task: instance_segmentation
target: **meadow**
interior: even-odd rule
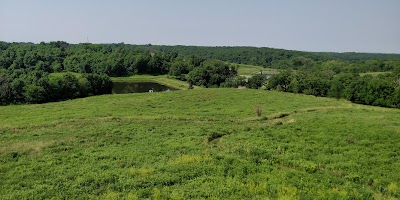
[[[0,106],[0,199],[207,199],[400,199],[400,110],[352,104],[348,101],[271,91],[231,89],[182,90],[165,93],[153,93],[104,95],[53,103],[26,105]]]
[[[157,76],[149,75],[133,75],[135,76],[123,77],[113,77],[111,78],[113,82],[153,82],[157,83],[181,90],[187,90],[188,88],[188,83],[186,82],[171,78],[167,75],[161,75]],[[198,89],[202,87],[196,86],[191,86],[195,89]]]
[[[248,77],[257,74],[261,74],[261,72],[263,73],[274,74],[278,73],[278,70],[270,68],[266,68],[261,66],[250,65],[246,64],[242,64],[230,63],[231,64],[238,67],[238,75],[242,76],[246,76]]]

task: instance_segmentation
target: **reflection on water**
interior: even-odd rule
[[[114,82],[113,85],[112,93],[116,94],[133,93],[137,93],[148,92],[151,90],[154,92],[171,91],[176,89],[157,83],[151,82]]]

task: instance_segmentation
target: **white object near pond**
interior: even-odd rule
[[[155,92],[153,90],[149,90],[150,93]]]

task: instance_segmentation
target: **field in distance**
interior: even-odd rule
[[[169,86],[170,87],[181,90],[187,90],[189,86],[187,82],[171,78],[167,75],[161,75],[157,76],[149,75],[133,75],[135,76],[125,77],[113,77],[111,78],[113,82],[153,82]],[[197,86],[193,85],[195,86],[191,86],[195,89],[198,89],[202,87]]]
[[[250,77],[254,75],[263,73],[264,74],[274,74],[278,73],[278,70],[276,69],[269,68],[265,68],[261,66],[259,66],[243,64],[229,63],[231,64],[238,67],[238,75],[243,76]]]
[[[196,90],[183,90],[165,93],[147,93],[98,96],[61,102],[32,105],[16,105],[0,107],[0,199],[46,199],[50,198],[63,199],[144,199],[188,199],[192,198],[233,199],[368,199],[400,199],[400,110],[353,104],[345,101],[261,90],[217,89]]]

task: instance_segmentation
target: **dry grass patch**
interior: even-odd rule
[[[140,168],[130,168],[129,171],[130,174],[133,175],[146,176],[150,175],[151,174],[155,171],[155,168],[151,167],[150,168],[142,167]]]
[[[14,153],[32,155],[41,155],[43,149],[52,145],[56,142],[54,141],[32,141],[28,142],[21,142],[5,145],[1,147],[0,148],[0,155],[4,155]]]

